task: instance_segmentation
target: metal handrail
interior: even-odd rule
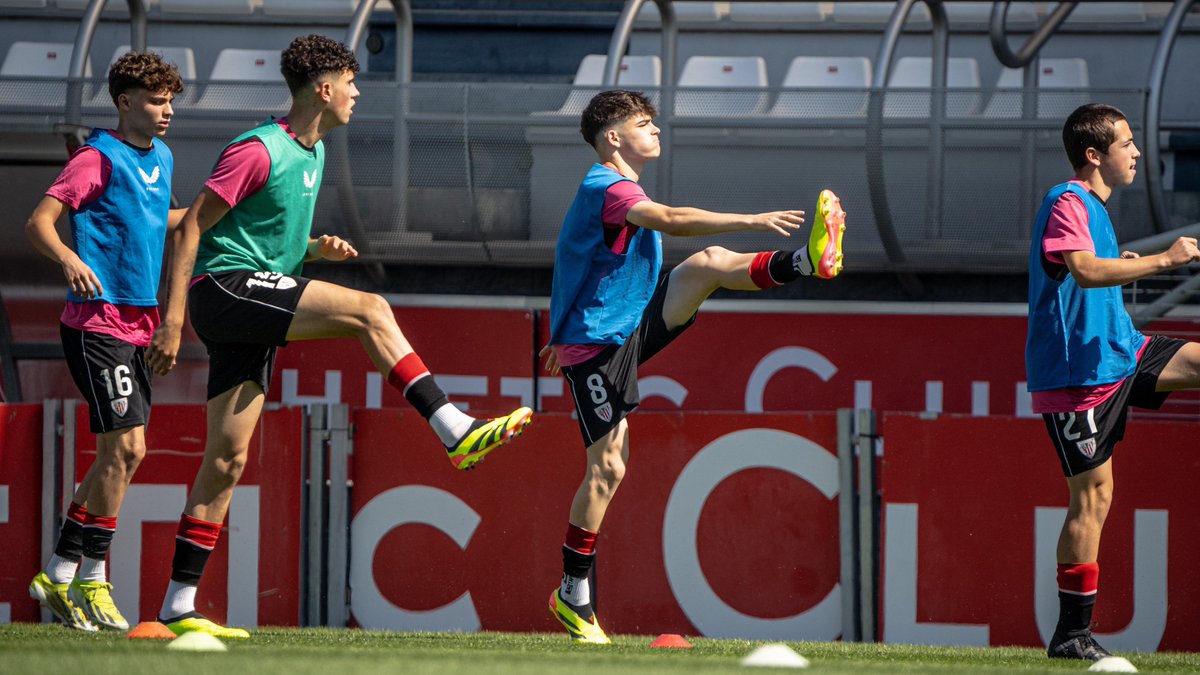
[[[65,123],[70,126],[79,126],[82,118],[83,77],[94,34],[102,11],[110,0],[91,0],[85,11],[78,28],[68,72],[68,85],[66,100]],[[127,0],[130,13],[131,47],[134,51],[145,51],[147,44],[148,23],[145,5],[141,0]]]
[[[1145,160],[1143,164],[1146,174],[1146,186],[1152,224],[1159,233],[1165,231],[1168,224],[1162,180],[1159,139],[1163,87],[1173,45],[1189,9],[1196,0],[1176,0],[1163,26],[1152,61],[1148,80],[1149,90],[1145,99],[1144,118],[1145,140]]]

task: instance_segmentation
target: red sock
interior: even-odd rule
[[[749,267],[749,275],[753,283],[760,289],[772,288],[781,284],[774,279],[770,273],[769,266],[773,257],[776,252],[761,252],[756,254]]]
[[[429,376],[430,372],[417,354],[413,352],[400,359],[393,367],[388,376],[388,382],[403,393],[407,391],[408,387],[415,381],[423,377]]]
[[[88,513],[85,506],[71,502],[65,515],[66,519],[76,522],[81,526],[85,523]]]
[[[595,543],[598,533],[586,530],[568,522],[565,538],[565,546],[578,553],[584,555],[592,555],[595,551]]]
[[[1057,579],[1060,592],[1078,596],[1093,596],[1097,593],[1098,583],[1099,567],[1097,562],[1077,563],[1057,564]]]
[[[177,533],[177,537],[205,549],[212,550],[215,546],[218,540],[222,526],[221,523],[213,523],[200,520],[182,513]]]

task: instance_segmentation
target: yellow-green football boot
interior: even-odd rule
[[[190,632],[200,632],[220,638],[231,639],[248,639],[251,635],[244,629],[232,627],[225,627],[215,623],[196,612],[190,612],[168,620],[159,618],[159,622],[163,624],[177,636]]]
[[[32,580],[29,587],[30,597],[36,600],[62,623],[71,628],[88,632],[94,632],[98,630],[88,619],[84,612],[77,606],[72,603],[68,596],[69,583],[55,584],[44,571],[40,571]]]
[[[506,443],[522,433],[524,429],[532,420],[532,410],[526,407],[522,407],[505,416],[487,420],[476,420],[466,435],[454,446],[447,449],[449,459],[458,470],[466,470],[471,468],[493,450]]]
[[[75,579],[69,584],[68,593],[68,599],[77,607],[81,609],[93,625],[104,629],[125,631],[129,629],[129,624],[121,614],[112,599],[111,594],[112,585],[106,582]]]
[[[841,208],[840,200],[831,190],[825,189],[820,193],[816,210],[816,215],[808,246],[809,257],[816,275],[825,279],[832,279],[842,271],[843,262],[842,242],[845,226],[845,213]]]
[[[586,619],[579,614],[573,606],[563,600],[559,593],[559,589],[555,587],[549,598],[549,611],[564,627],[568,632],[573,640],[579,643],[602,645],[612,644],[610,640],[600,626],[597,618],[594,613]]]

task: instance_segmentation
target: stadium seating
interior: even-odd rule
[[[47,0],[0,0],[0,7],[9,8],[23,8],[38,9],[47,7]]]
[[[197,72],[193,50],[189,47],[167,46],[152,46],[147,46],[147,51],[160,54],[167,62],[175,65],[179,72],[185,84],[185,91],[174,100],[175,105],[188,105],[196,98],[195,83]],[[113,103],[106,87],[100,87],[90,101],[90,105],[107,108]],[[131,49],[131,45],[120,45],[115,50],[107,63],[110,65]]]
[[[732,22],[761,23],[791,23],[802,22],[807,23],[822,22],[830,12],[832,3],[826,2],[731,2],[729,16]]]
[[[267,15],[298,16],[327,17],[349,17],[353,14],[358,4],[358,0],[261,0],[263,13]]]
[[[866,113],[868,98],[866,91],[844,92],[828,91],[837,88],[852,88],[865,91],[870,85],[872,72],[871,63],[867,57],[796,57],[791,62],[782,84],[785,91],[781,92],[769,112],[771,116],[788,117],[862,117]]]
[[[1040,59],[1037,68],[1037,86],[1039,90],[1054,89],[1082,90],[1089,86],[1087,62],[1079,57],[1058,59]],[[1041,119],[1064,119],[1074,109],[1088,101],[1088,95],[1082,91],[1047,92],[1040,90],[1037,96],[1037,117]],[[987,118],[1021,118],[1023,111],[1023,97],[1020,92],[998,91],[992,95],[983,113]],[[1020,89],[1023,84],[1023,70],[1006,68],[1001,73],[996,85],[997,89]]]
[[[607,57],[603,54],[589,54],[581,61],[573,81],[574,88],[558,113],[577,116],[595,94],[599,92]],[[622,58],[617,84],[625,88],[656,87],[661,86],[661,59],[655,55],[627,55]],[[651,100],[657,99],[657,93],[652,93]]]
[[[766,91],[755,91],[741,92],[736,89],[765,89],[768,85],[764,58],[757,56],[692,56],[687,60],[678,82],[680,89],[676,94],[675,115],[682,116],[734,117],[754,115],[763,112],[767,99]],[[707,88],[717,89],[713,91],[702,91]]]
[[[247,49],[227,48],[219,53],[207,86],[194,107],[200,110],[285,110],[289,105],[290,97],[279,68],[280,51],[275,49]],[[256,82],[261,84],[244,84],[248,82]]]
[[[64,78],[68,77],[74,44],[66,43],[30,42],[17,41],[10,46],[0,68],[0,77],[27,78]],[[18,106],[24,109],[63,108],[67,87],[66,82],[52,81],[10,81],[0,88],[0,107]],[[89,58],[85,62],[84,77],[91,77],[91,66]]]
[[[930,57],[902,57],[895,62],[888,80],[888,87],[883,110],[885,117],[928,117],[930,113],[930,93],[896,91],[906,89],[932,89],[932,61]],[[947,63],[947,89],[965,89],[970,91],[947,91],[945,115],[949,117],[961,117],[976,114],[980,106],[980,77],[976,59],[963,57],[950,57]]]

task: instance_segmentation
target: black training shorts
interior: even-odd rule
[[[188,307],[194,329],[206,347],[210,358],[207,395],[209,401],[246,381],[256,382],[265,392],[269,386],[277,347],[287,345],[286,336],[301,296],[309,280],[302,277],[273,273],[238,270],[204,275],[193,283],[188,292]]]
[[[145,348],[105,334],[78,330],[60,323],[60,332],[66,360],[72,377],[89,407],[90,431],[99,434],[125,428],[146,425],[149,421],[151,401],[151,372],[145,361]]]

